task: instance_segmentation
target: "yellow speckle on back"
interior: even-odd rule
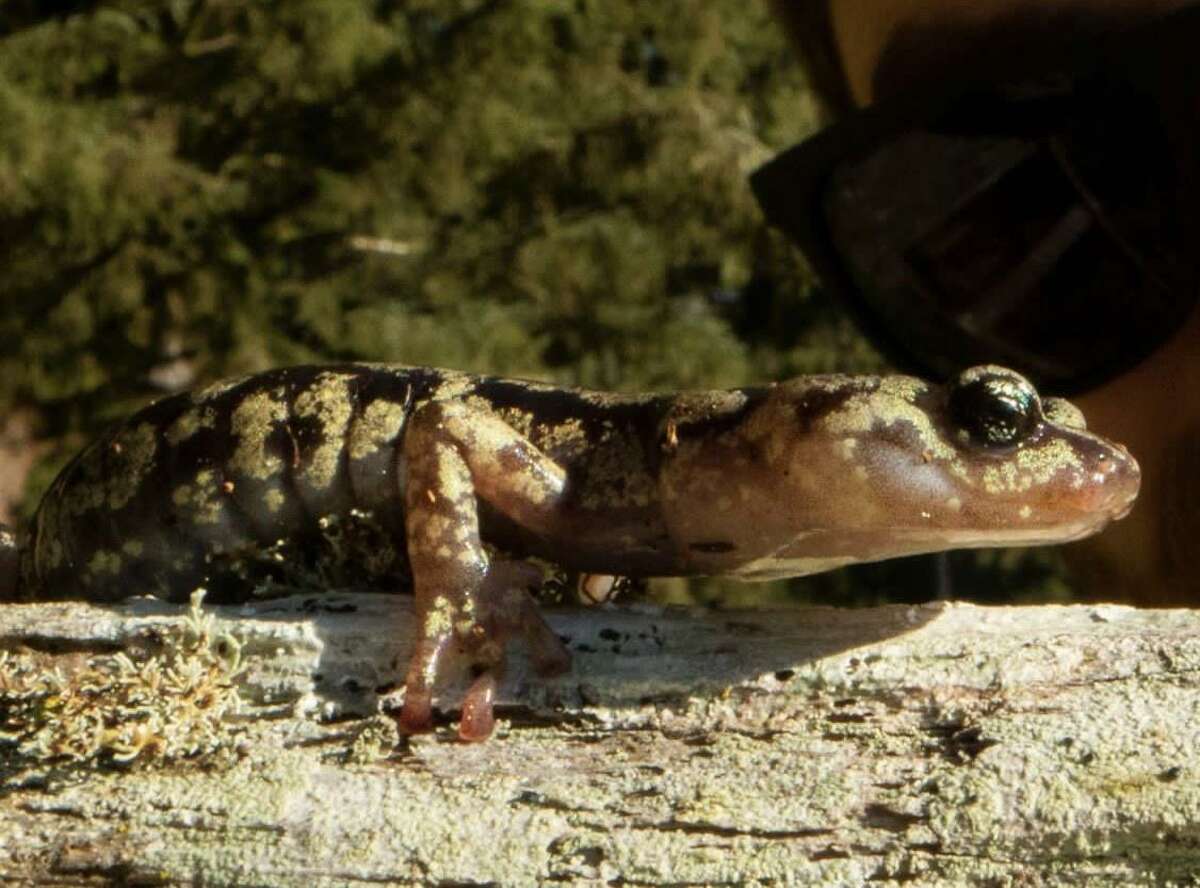
[[[115,552],[100,550],[95,553],[86,566],[87,572],[93,575],[105,574],[115,576],[120,571],[122,560],[119,554]]]
[[[531,411],[522,409],[518,407],[507,407],[494,411],[504,422],[521,435],[528,437],[532,434],[534,415]],[[474,396],[466,399],[467,403],[477,409],[488,411],[493,410],[486,400],[481,397]]]
[[[545,452],[560,455],[567,459],[579,456],[587,451],[590,445],[585,427],[579,418],[571,418],[561,422],[539,426],[532,432],[535,445]]]
[[[84,451],[68,475],[60,476],[62,487],[51,491],[47,498],[55,496],[56,490],[61,490],[61,512],[67,516],[80,516],[92,511],[120,509],[132,500],[142,489],[146,476],[154,467],[157,449],[157,436],[154,426],[146,421],[133,426],[123,428],[110,440],[97,442]]]
[[[478,382],[476,378],[468,374],[450,371],[443,371],[442,379],[433,390],[430,397],[431,400],[450,400],[460,397],[473,391]]]
[[[794,399],[802,399],[805,393],[835,394],[844,392],[873,390],[875,378],[855,376],[844,374],[825,374],[793,378],[780,384],[776,389],[788,392],[788,397]]]
[[[914,377],[895,375],[882,377],[877,391],[879,394],[897,398],[911,404],[921,395],[928,391],[929,387],[927,383]]]
[[[637,394],[588,390],[579,390],[578,394],[581,400],[591,405],[602,408],[636,405],[648,403],[659,396],[653,393]]]
[[[176,446],[193,436],[203,428],[211,428],[215,426],[216,418],[216,412],[211,406],[194,406],[180,415],[168,428],[165,433],[165,437],[169,444]]]
[[[672,398],[666,417],[666,421],[680,428],[735,414],[746,406],[748,398],[745,392],[738,390],[716,390],[712,391],[690,391],[679,393]]]
[[[273,514],[278,513],[285,501],[285,497],[282,491],[276,488],[272,488],[263,495],[263,501],[269,512]]]
[[[253,378],[252,375],[247,374],[218,381],[193,393],[192,398],[193,403],[202,404],[218,397]]]
[[[157,437],[154,426],[146,421],[132,428],[124,429],[114,441],[107,470],[107,476],[104,480],[108,489],[107,506],[114,510],[121,508],[138,492],[147,473],[153,468],[157,447]]]
[[[222,507],[221,488],[217,481],[216,472],[211,469],[203,469],[197,472],[192,482],[179,485],[172,493],[172,502],[196,524],[214,524],[220,521]]]
[[[351,426],[348,445],[349,455],[353,461],[366,458],[394,440],[399,433],[404,423],[406,408],[404,404],[388,400],[380,399],[368,404]]]
[[[320,374],[306,390],[297,395],[294,405],[296,417],[314,418],[320,425],[321,441],[312,451],[307,462],[300,470],[299,476],[318,489],[327,488],[335,478],[339,467],[343,444],[352,415],[350,384],[356,377],[346,374],[328,372]]]
[[[285,421],[288,415],[288,409],[280,391],[260,391],[247,395],[234,409],[231,419],[231,430],[238,442],[229,463],[231,469],[238,473],[261,480],[265,480],[280,472],[283,466],[282,458],[267,452],[266,444],[277,423]]]

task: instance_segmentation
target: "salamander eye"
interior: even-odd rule
[[[1007,447],[1019,443],[1031,433],[1040,420],[1040,406],[1037,394],[1031,384],[1017,373],[1000,367],[984,366],[965,370],[953,384],[949,396],[950,415],[955,424],[967,433],[972,441],[986,447]]]

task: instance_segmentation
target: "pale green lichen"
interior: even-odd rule
[[[73,672],[58,666],[47,670],[35,652],[0,652],[0,739],[16,749],[12,761],[43,762],[167,762],[230,748],[232,735],[225,717],[238,710],[239,700],[234,681],[240,670],[240,644],[230,635],[217,633],[212,616],[200,610],[204,590],[197,590],[185,622],[166,631],[160,652],[136,659],[124,652],[94,657]]]
[[[395,719],[385,715],[377,714],[363,723],[345,753],[345,761],[349,764],[368,765],[393,753],[400,741],[400,737]]]

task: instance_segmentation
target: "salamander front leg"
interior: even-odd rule
[[[494,724],[492,709],[495,693],[503,673],[507,641],[515,634],[523,634],[530,646],[531,659],[539,674],[548,675],[565,671],[570,665],[569,653],[545,623],[527,590],[542,583],[542,571],[530,563],[514,561],[494,561],[486,566],[486,577],[473,592],[468,587],[452,590],[454,594],[434,596],[434,609],[425,606],[429,595],[418,593],[418,615],[421,634],[411,657],[406,682],[405,702],[399,718],[402,729],[411,734],[432,730],[432,699],[439,677],[459,664],[473,667],[478,673],[464,697],[460,736],[466,740],[481,740],[490,735]],[[446,614],[452,609],[461,612],[451,629],[446,627]]]
[[[562,487],[562,473],[517,434],[486,411],[473,411],[458,403],[434,402],[421,408],[411,417],[403,445],[406,468],[406,529],[418,620],[418,636],[407,674],[405,701],[399,717],[400,728],[410,733],[432,729],[432,699],[439,681],[448,668],[472,666],[478,673],[465,697],[459,734],[465,740],[484,740],[493,730],[493,700],[503,669],[506,644],[513,634],[521,633],[530,644],[533,663],[540,673],[561,671],[569,667],[569,654],[541,617],[527,590],[541,583],[542,571],[527,562],[490,560],[479,535],[478,498],[484,497],[503,508],[506,489],[511,484],[543,504]],[[534,471],[519,479],[497,480],[488,470],[499,467],[504,447],[534,452]],[[523,517],[535,518],[536,508]]]

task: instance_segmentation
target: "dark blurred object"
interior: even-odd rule
[[[1025,57],[1008,79],[964,79],[910,92],[858,113],[771,161],[751,176],[754,190],[769,219],[797,240],[827,287],[845,299],[876,343],[899,365],[922,375],[948,376],[969,363],[992,362],[1014,367],[1055,393],[1077,393],[1127,370],[1159,346],[1186,318],[1197,299],[1196,174],[1200,71],[1191,58],[1200,36],[1200,6],[1191,5],[1134,30]]]

